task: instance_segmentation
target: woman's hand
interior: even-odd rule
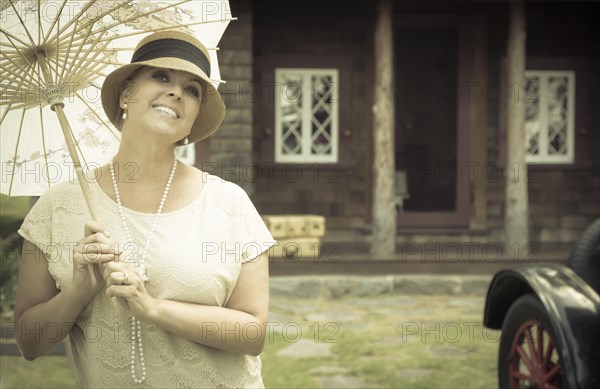
[[[143,281],[135,268],[131,263],[123,262],[110,262],[103,265],[103,273],[106,286],[106,294],[110,297],[117,297],[125,307],[130,309],[132,314],[139,320],[147,322],[156,310],[156,306],[157,300],[150,296],[147,292]]]
[[[90,221],[85,224],[84,231],[84,238],[80,240],[74,248],[73,259],[74,263],[73,270],[72,286],[77,290],[81,297],[91,301],[104,284],[104,280],[100,265],[112,261],[118,260],[121,253],[109,238],[110,234],[106,230],[102,223],[95,221]]]

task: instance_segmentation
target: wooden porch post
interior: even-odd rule
[[[379,0],[378,5],[374,40],[375,54],[375,72],[373,118],[374,155],[373,162],[373,213],[372,217],[373,227],[373,237],[371,249],[371,254],[382,256],[395,254],[396,220],[395,195],[395,161],[394,150],[395,146],[394,129],[393,60],[392,9],[390,0]]]
[[[525,249],[524,245],[528,242],[529,224],[528,199],[528,189],[525,175],[527,171],[526,158],[524,120],[525,116],[525,71],[526,43],[525,14],[522,0],[513,0],[510,5],[509,28],[509,33],[507,49],[507,74],[508,78],[507,109],[507,164],[505,172],[506,179],[505,192],[505,243],[508,247],[518,243],[518,249]]]
[[[472,186],[473,200],[471,222],[471,227],[477,229],[481,229],[485,228],[487,221],[487,183],[483,172],[488,163],[487,154],[487,101],[479,96],[482,96],[477,94],[471,105],[470,113],[471,125],[471,156],[473,165]],[[479,15],[474,22],[472,32],[472,43],[473,47],[472,62],[470,71],[476,85],[486,86],[488,81],[487,44],[487,29],[483,16]]]

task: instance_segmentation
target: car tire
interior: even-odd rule
[[[498,359],[498,376],[500,388],[545,387],[544,384],[552,384],[559,388],[568,388],[568,382],[573,382],[574,377],[568,376],[574,373],[563,368],[561,362],[567,350],[556,337],[549,317],[539,299],[531,293],[517,299],[511,306],[503,322]],[[553,371],[553,375],[546,380],[540,377]],[[541,333],[541,348],[540,343],[539,333]],[[527,365],[531,365],[535,368],[531,369]],[[549,348],[549,342],[554,346]],[[531,379],[523,378],[527,376]]]
[[[580,238],[575,245],[569,259],[567,266],[571,269],[598,293],[600,294],[600,217],[587,227]]]

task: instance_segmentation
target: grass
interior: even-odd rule
[[[416,302],[411,306],[385,306],[381,301],[393,303],[396,297],[382,297],[376,300],[365,299],[360,305],[351,299],[331,300],[306,300],[288,299],[274,296],[272,310],[302,327],[302,340],[329,344],[329,353],[309,358],[293,358],[279,355],[278,352],[291,345],[289,333],[287,338],[277,331],[271,333],[262,355],[264,384],[268,388],[318,388],[320,376],[315,370],[323,367],[343,369],[344,374],[362,379],[367,387],[395,388],[497,388],[496,361],[500,333],[481,327],[481,305],[467,306],[451,305],[447,296],[409,296]],[[66,357],[45,357],[30,363],[18,357],[1,356],[1,388],[21,387],[30,388],[75,387]],[[359,315],[361,320],[335,322],[335,331],[320,322],[318,335],[314,330],[315,320],[303,312],[339,313]],[[370,300],[379,302],[370,305]]]
[[[49,356],[30,362],[20,357],[0,356],[0,363],[1,376],[0,381],[0,388],[76,388],[75,381],[70,370],[68,361],[66,357],[58,356]]]
[[[363,314],[359,329],[339,322],[339,330],[332,339],[331,356],[322,358],[292,359],[277,356],[277,351],[286,344],[279,339],[272,344],[268,344],[263,355],[263,375],[266,386],[270,388],[300,388],[319,387],[310,371],[324,366],[346,369],[349,375],[361,378],[368,387],[397,388],[497,388],[497,356],[500,332],[486,329],[481,324],[480,307],[447,307],[439,296],[420,296],[418,307],[429,307],[431,314],[418,308],[416,314],[411,314],[409,309],[393,314],[377,312],[376,308],[353,305],[351,300],[332,300],[320,303],[319,312],[338,311]],[[296,315],[294,320],[302,325],[306,336],[312,337],[314,332],[310,331],[311,321],[303,320],[302,315]],[[319,341],[324,342],[323,337],[330,334],[322,333]],[[295,306],[291,299],[288,306]]]
[[[70,369],[67,357],[63,356],[46,356],[31,362],[17,356],[0,356],[0,388],[76,388],[75,381]],[[284,360],[278,361],[278,358],[270,358],[276,351],[288,345],[281,335],[274,335],[274,342],[267,344],[268,348],[263,354],[263,377],[266,387],[308,388],[317,387],[316,382],[306,374],[306,369],[314,365],[315,360],[298,363],[292,360]]]
[[[480,334],[474,334],[472,341],[464,334],[459,336],[456,328],[467,328],[457,320],[447,331],[447,336],[443,336],[444,330],[440,327],[441,336],[436,341],[435,326],[425,325],[423,329],[418,331],[411,330],[408,334],[403,334],[400,327],[380,327],[376,330],[365,332],[351,331],[342,335],[337,352],[340,356],[340,364],[380,387],[407,387],[418,388],[451,387],[455,388],[476,387],[496,387],[496,357],[497,343],[486,342]],[[404,377],[401,372],[410,372],[414,370],[427,370],[423,377],[412,378]],[[440,357],[433,353],[436,349],[456,354]],[[384,346],[385,340],[395,339],[399,342]]]
[[[265,349],[261,355],[263,363],[263,379],[264,383],[267,388],[273,388],[277,387],[284,388],[313,388],[318,386],[314,379],[306,372],[323,362],[323,358],[315,358],[308,360],[297,360],[277,357],[276,352],[289,345],[281,334],[274,334],[273,341],[266,344]]]

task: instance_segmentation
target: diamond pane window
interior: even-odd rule
[[[527,162],[536,163],[574,163],[574,135],[575,71],[526,71],[525,102],[525,122]]]
[[[276,87],[275,104],[275,161],[286,163],[336,163],[338,159],[338,122],[339,99],[338,92],[338,69],[304,69],[280,68],[275,70]]]

